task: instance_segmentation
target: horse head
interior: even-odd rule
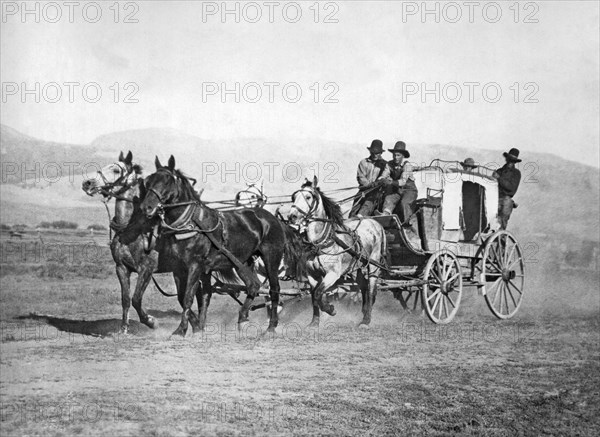
[[[175,169],[175,158],[171,155],[166,166],[162,165],[157,156],[155,160],[156,172],[147,177],[144,181],[145,195],[139,208],[145,213],[147,218],[152,218],[165,206],[180,202],[188,202],[186,201],[200,202],[199,195],[194,190],[189,178],[184,175],[181,171]]]
[[[130,150],[125,157],[121,151],[117,162],[108,165],[102,168],[92,177],[87,179],[82,182],[82,190],[90,196],[97,194],[101,194],[105,197],[109,197],[125,190],[135,184],[137,180],[141,178],[142,169],[139,165],[132,163],[132,153]]]
[[[288,214],[287,219],[290,224],[302,231],[309,223],[315,219],[326,219],[327,215],[323,207],[322,194],[317,186],[318,180],[316,175],[312,181],[306,180],[302,185],[300,189],[293,193],[291,197],[292,204]]]
[[[162,205],[173,202],[178,193],[178,188],[177,177],[175,174],[175,159],[171,154],[167,166],[163,166],[160,162],[159,158],[155,156],[155,162],[156,172],[148,176],[144,181],[145,195],[139,208],[145,213],[148,218],[154,217],[158,212]]]
[[[249,208],[258,207],[263,207],[267,202],[267,196],[265,196],[261,188],[258,187],[253,183],[247,185],[247,189],[240,191],[236,194],[235,201],[236,206],[241,206]]]

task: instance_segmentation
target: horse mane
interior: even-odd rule
[[[186,194],[195,200],[200,202],[200,198],[198,194],[194,189],[189,177],[180,170],[177,169],[172,173],[181,180],[183,189]]]
[[[343,222],[344,220],[340,205],[334,200],[329,197],[322,192],[319,187],[315,187],[315,189],[318,193],[321,199],[322,204],[326,215],[336,224],[343,227]],[[303,184],[301,188],[309,187],[313,188],[313,183],[310,181],[308,181]]]
[[[194,189],[192,184],[190,181],[190,177],[186,175],[179,169],[171,170],[166,167],[158,169],[157,172],[162,171],[166,172],[174,176],[181,181],[181,185],[183,190],[183,193],[187,195],[187,197],[198,201],[199,202],[201,201],[199,195]]]

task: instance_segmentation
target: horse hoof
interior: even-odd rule
[[[120,329],[120,333],[125,335],[129,334],[129,326],[127,325],[122,325]]]
[[[307,325],[308,330],[309,329],[315,329],[319,328],[319,320],[313,320],[313,321]]]
[[[158,326],[158,322],[154,317],[150,316],[148,316],[147,321],[146,319],[145,325],[152,329],[156,329]]]
[[[240,332],[244,331],[249,324],[249,321],[247,320],[241,320],[243,321],[238,321],[238,331]]]
[[[359,329],[366,330],[370,329],[369,323],[362,321],[358,326]]]
[[[181,337],[181,338],[185,337],[186,333],[186,331],[180,328],[178,328],[170,335],[173,337]]]

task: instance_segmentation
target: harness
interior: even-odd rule
[[[175,203],[166,203],[157,191],[149,186],[148,192],[153,193],[157,198],[159,202],[156,207],[156,213],[159,217],[161,222],[160,227],[165,230],[167,234],[175,234],[176,239],[181,240],[193,237],[198,233],[202,233],[216,248],[221,253],[240,271],[247,267],[237,259],[233,253],[226,248],[227,240],[226,230],[223,220],[224,216],[220,211],[216,211],[217,217],[217,223],[210,229],[203,229],[202,225],[203,211],[201,201],[197,200]],[[165,218],[166,210],[186,206],[185,210],[175,221],[170,224],[166,223]],[[222,242],[215,237],[214,232],[220,227],[222,227]],[[157,171],[165,171],[177,180],[177,176],[166,168],[162,168]],[[177,188],[177,196],[179,196],[179,184],[176,184]],[[179,239],[176,235],[182,235]],[[188,233],[185,236],[181,233]]]
[[[120,165],[116,164],[121,170],[121,175],[113,182],[108,181],[101,171],[97,171],[105,185],[99,187],[97,191],[104,196],[102,201],[106,209],[109,221],[109,245],[113,238],[112,234],[113,230],[117,234],[125,230],[128,225],[127,223],[119,223],[115,222],[116,216],[111,219],[108,203],[112,199],[133,203],[133,200],[123,197],[122,194],[139,183],[141,179],[141,176],[134,179],[132,183],[124,183],[119,190],[113,192],[113,188],[121,184],[122,181],[126,181],[133,173],[133,169],[124,172]],[[149,238],[143,238],[143,244],[144,250],[149,253],[154,247],[157,236],[157,226],[155,226],[152,233]],[[152,275],[151,277],[154,284],[161,294],[167,297],[172,297],[177,295],[165,292]]]
[[[342,226],[336,225],[332,219],[314,217],[319,204],[318,199],[318,193],[312,188],[303,187],[292,194],[292,202],[299,192],[310,192],[312,195],[312,200],[307,211],[306,211],[294,204],[293,207],[303,214],[302,224],[298,226],[298,230],[303,236],[303,242],[310,257],[316,257],[320,267],[324,269],[320,255],[339,256],[347,253],[351,255],[353,260],[345,270],[341,276],[346,275],[371,264],[375,265],[380,268],[388,268],[381,264],[369,259],[362,254],[362,243],[356,231],[363,219],[358,219],[358,223],[353,230],[345,225]],[[311,222],[325,222],[325,227],[321,236],[315,240],[309,240],[307,236],[306,229]],[[343,250],[333,253],[324,251],[335,244],[339,245]],[[352,240],[351,244],[348,244],[337,235],[346,234],[351,236]],[[357,267],[360,262],[361,266]]]
[[[115,217],[111,218],[108,202],[112,199],[133,203],[133,200],[124,197],[121,195],[139,183],[142,177],[137,177],[131,183],[127,183],[128,178],[135,172],[132,170],[123,169],[120,165],[116,164],[121,171],[121,175],[113,182],[108,181],[101,171],[97,171],[97,173],[105,184],[98,188],[97,192],[104,196],[101,200],[104,205],[107,212],[109,223],[109,242],[113,240],[112,231],[118,234],[126,228],[128,224],[126,223],[119,223],[115,221]],[[121,188],[115,191],[114,188],[120,186]]]

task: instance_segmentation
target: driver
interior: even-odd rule
[[[381,195],[381,188],[389,179],[389,169],[385,160],[382,159],[383,148],[383,144],[381,140],[375,139],[368,148],[370,156],[360,161],[357,171],[357,180],[359,184],[359,193],[356,195],[354,204],[350,213],[350,217],[359,215],[364,216],[368,216],[372,215],[379,202]]]

